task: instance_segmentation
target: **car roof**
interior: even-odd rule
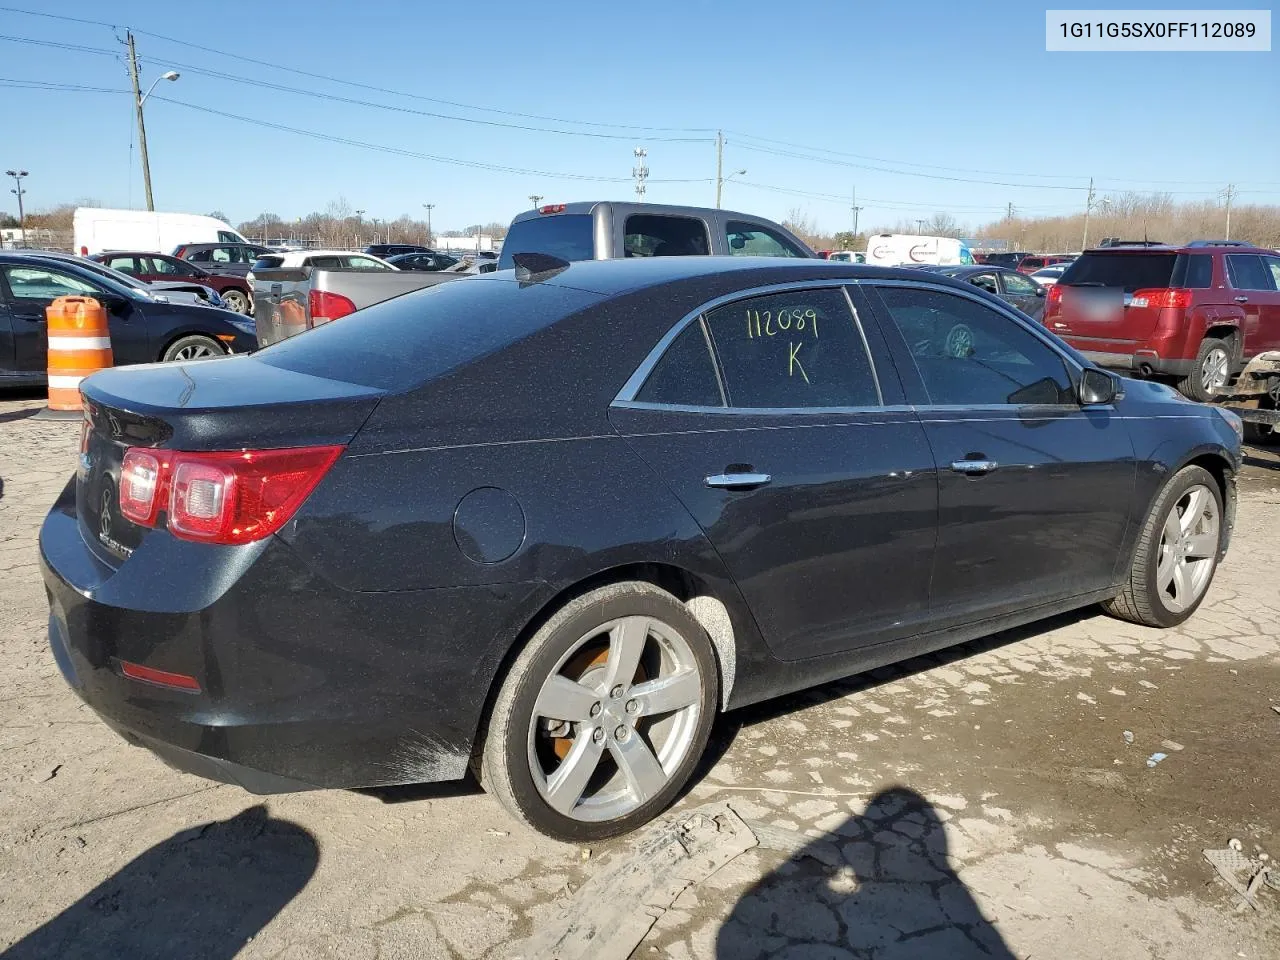
[[[919,271],[906,268],[884,267],[812,258],[745,257],[741,256],[675,256],[576,261],[540,282],[578,289],[608,297],[691,279],[737,273],[757,272],[759,276],[751,279],[762,285],[811,280],[882,279],[919,279]],[[488,274],[486,278],[514,280],[514,270],[506,270]]]
[[[1127,254],[1158,253],[1176,254],[1181,253],[1212,253],[1216,251],[1226,253],[1270,253],[1267,248],[1252,245],[1243,247],[1232,244],[1224,245],[1209,244],[1201,245],[1187,245],[1160,244],[1151,246],[1135,245],[1120,245],[1087,249],[1084,254],[1114,253]]]
[[[578,201],[562,204],[547,204],[519,213],[513,219],[511,223],[548,216],[592,213],[597,207],[606,206],[625,210],[629,213],[693,217],[703,217],[715,214],[735,218],[770,223],[774,222],[761,216],[724,209],[627,201],[597,200],[599,201]],[[548,206],[564,208],[553,214],[541,214],[539,210]]]

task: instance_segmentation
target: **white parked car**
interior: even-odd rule
[[[1063,274],[1072,264],[1070,263],[1058,263],[1040,269],[1030,274],[1031,278],[1043,286],[1051,286],[1057,282]]]

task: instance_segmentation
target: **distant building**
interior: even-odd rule
[[[500,241],[489,235],[448,236],[436,234],[434,248],[443,251],[475,252],[479,251],[496,251],[500,246]]]

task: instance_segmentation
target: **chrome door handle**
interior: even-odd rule
[[[1244,303],[1248,302],[1248,297],[1243,295],[1234,297],[1234,301],[1238,303]]]
[[[762,473],[731,473],[707,476],[705,480],[706,486],[716,488],[741,489],[749,489],[767,484],[772,480],[771,475]]]
[[[998,469],[998,462],[991,460],[974,459],[976,460],[958,460],[951,463],[951,470],[971,476],[984,475]]]

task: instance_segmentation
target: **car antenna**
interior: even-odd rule
[[[513,255],[516,279],[523,283],[536,283],[547,279],[570,267],[570,262],[552,255],[533,252],[522,252]]]

